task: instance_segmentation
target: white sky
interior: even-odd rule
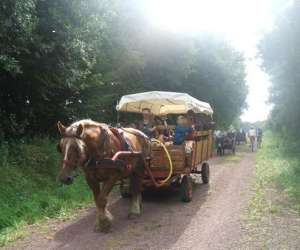
[[[147,14],[152,23],[159,28],[169,30],[176,32],[191,33],[197,33],[205,31],[212,32],[220,34],[230,41],[239,50],[243,51],[247,59],[247,84],[249,88],[249,94],[247,98],[248,108],[241,117],[243,121],[248,121],[253,122],[266,119],[270,110],[270,106],[266,103],[268,99],[268,90],[270,83],[266,74],[259,67],[260,61],[256,57],[257,50],[256,47],[264,32],[271,29],[274,21],[274,15],[273,13],[275,0],[178,0],[145,0]]]

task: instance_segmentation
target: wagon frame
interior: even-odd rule
[[[151,150],[151,154],[146,163],[146,169],[143,184],[144,189],[153,188],[175,187],[180,189],[180,197],[182,201],[187,202],[192,201],[193,175],[200,175],[203,183],[205,184],[209,183],[210,171],[210,167],[208,161],[212,156],[213,152],[213,129],[205,130],[194,130],[192,136],[186,141],[185,145],[169,145],[165,147],[154,142]],[[184,93],[164,92],[159,92],[155,91],[125,96],[121,99],[117,107],[117,111],[141,113],[143,108],[149,108],[155,115],[182,114],[186,114],[189,110],[193,110],[195,114],[202,113],[212,117],[213,112],[209,104],[198,100]],[[121,184],[121,192],[122,196],[129,196],[125,190],[125,185]],[[169,179],[165,181],[171,168],[170,164],[173,166],[173,171]],[[172,163],[170,163],[166,154],[166,148],[170,156]],[[185,149],[189,147],[189,152]]]

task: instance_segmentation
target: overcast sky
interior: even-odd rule
[[[260,61],[257,57],[257,45],[265,32],[271,30],[274,25],[275,13],[281,8],[286,5],[288,1],[282,0],[228,0],[224,1],[216,0],[145,0],[147,14],[152,23],[159,28],[184,33],[197,33],[207,31],[217,33],[225,37],[239,50],[243,51],[246,57],[247,63],[247,84],[249,88],[249,94],[247,98],[248,108],[241,117],[243,121],[248,121],[253,122],[267,119],[270,110],[270,106],[267,102],[268,98],[268,90],[270,85],[269,78],[259,67]]]

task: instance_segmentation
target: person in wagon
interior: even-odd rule
[[[149,108],[145,108],[142,110],[142,114],[143,118],[138,124],[137,128],[140,130],[150,138],[155,138],[156,136],[156,128],[152,113],[151,114],[151,110]]]
[[[161,115],[160,117],[156,116],[154,120],[155,120],[155,124],[157,128],[157,139],[162,142],[165,143],[163,142],[169,141],[169,139],[171,136],[171,132],[168,127],[167,118],[168,120],[167,115]]]
[[[189,122],[188,118],[184,116],[180,115],[177,119],[177,125],[175,128],[173,140],[173,144],[176,145],[182,145],[186,139],[186,137],[192,133],[193,129]]]

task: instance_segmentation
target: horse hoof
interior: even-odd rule
[[[140,217],[141,215],[142,214],[134,213],[129,213],[128,216],[129,219],[136,219]]]
[[[109,233],[111,231],[112,221],[108,218],[105,217],[105,218],[98,220],[100,221],[96,223],[94,230],[96,232]]]

